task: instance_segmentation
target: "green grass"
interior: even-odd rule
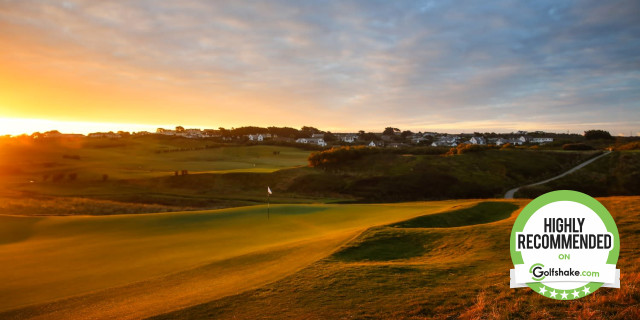
[[[411,230],[415,228],[449,228],[474,225],[497,221],[508,218],[519,206],[509,202],[481,202],[470,207],[466,208],[421,216],[415,218],[392,224],[386,227],[372,229],[366,232],[348,246],[333,254],[335,258],[342,261],[384,261],[413,258],[428,253],[432,248],[432,244],[437,240],[432,233],[426,233],[419,230]]]
[[[423,216],[404,221],[393,225],[393,227],[404,228],[447,228],[486,223],[500,220],[508,218],[519,206],[508,202],[482,202],[472,207],[443,213]]]
[[[509,254],[509,235],[516,216],[489,223],[447,228],[408,228],[378,227],[370,229],[357,239],[344,246],[342,251],[318,262],[284,279],[257,289],[158,316],[152,319],[201,319],[205,318],[264,319],[464,319],[547,319],[551,318],[598,319],[637,319],[640,314],[640,258],[636,255],[640,247],[640,197],[622,197],[600,199],[612,214],[618,225],[622,244],[618,266],[622,271],[621,289],[603,288],[586,298],[569,302],[556,301],[542,297],[528,288],[509,289],[509,269],[513,267]],[[527,202],[520,199],[517,203],[523,206]],[[418,245],[425,247],[418,251]],[[404,255],[405,250],[411,253]]]
[[[459,205],[469,205],[464,201],[439,202],[386,205],[271,205],[269,220],[266,206],[259,206],[209,211],[174,212],[169,213],[104,216],[30,217],[0,215],[0,284],[0,312],[15,309],[10,314],[0,315],[0,319],[12,315],[21,318],[48,313],[50,317],[62,317],[63,312],[71,312],[80,318],[92,308],[107,308],[121,316],[131,313],[167,312],[184,305],[207,301],[276,280],[325,256],[366,228],[443,210]],[[130,297],[139,302],[113,301]],[[136,312],[129,310],[135,304]]]
[[[309,152],[290,147],[259,145],[255,146],[225,146],[202,140],[148,136],[125,138],[116,140],[94,139],[87,138],[68,141],[48,140],[31,142],[3,140],[0,146],[0,168],[7,172],[13,172],[14,180],[42,182],[44,175],[60,173],[78,173],[78,180],[84,181],[101,180],[104,173],[111,179],[127,179],[155,177],[172,175],[175,171],[187,170],[191,172],[272,172],[279,169],[305,165]],[[173,151],[178,149],[185,151]]]
[[[27,206],[9,200],[0,206],[1,213],[18,214],[29,214],[28,208],[33,209],[33,214],[47,214],[44,208],[51,209],[49,214],[84,214],[103,214],[191,210],[195,208],[210,209],[261,204],[265,202],[266,187],[270,186],[277,191],[272,200],[276,203],[290,203],[332,201],[331,194],[314,197],[297,195],[293,192],[284,192],[283,187],[292,176],[304,174],[304,169],[278,171],[305,166],[309,151],[289,147],[262,145],[248,146],[220,145],[208,140],[155,136],[145,136],[119,139],[85,139],[28,141],[12,139],[0,139],[0,198],[9,199],[13,197],[25,199]],[[76,206],[68,205],[68,212],[64,212],[64,205],[53,204],[55,197],[59,197],[58,202],[80,203],[75,198],[90,198],[96,200],[93,210],[87,200],[84,204]],[[174,171],[188,170],[189,174],[185,176],[174,176]],[[63,175],[63,180],[53,182],[54,175]],[[71,182],[68,174],[76,174],[78,178]],[[105,201],[112,201],[110,210]],[[104,174],[108,176],[107,181],[103,181]]]

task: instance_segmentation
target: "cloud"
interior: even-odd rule
[[[249,2],[167,1],[69,1],[60,2],[0,1],[0,26],[10,28],[13,34],[0,36],[0,42],[15,45],[13,57],[25,56],[39,59],[62,72],[75,72],[98,83],[125,83],[145,91],[167,85],[204,101],[217,102],[203,109],[217,115],[223,114],[223,108],[232,108],[243,116],[225,115],[227,121],[238,125],[278,123],[274,115],[287,117],[288,125],[314,124],[325,127],[351,129],[373,129],[388,123],[402,123],[411,128],[429,130],[428,126],[466,129],[473,125],[516,129],[515,125],[563,129],[562,122],[579,131],[594,123],[607,123],[610,129],[637,130],[640,122],[640,62],[637,58],[640,47],[640,6],[637,1],[602,2],[596,1],[567,2],[563,1],[500,1],[496,2],[458,1],[373,2],[369,1],[292,3],[288,1]],[[18,50],[25,42],[38,49],[35,53]],[[186,105],[186,110],[204,110]]]

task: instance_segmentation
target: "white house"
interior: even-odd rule
[[[320,146],[324,147],[327,145],[323,138],[300,138],[296,140],[296,143],[312,144],[316,144]]]
[[[341,141],[345,142],[346,143],[353,143],[357,141],[358,137],[357,135],[351,135],[347,134],[340,137]]]
[[[531,139],[531,143],[537,143],[541,144],[544,143],[553,142],[554,139],[553,138],[541,137],[539,138],[533,138]]]
[[[469,142],[472,144],[477,145],[483,145],[487,144],[485,138],[483,137],[472,137]]]

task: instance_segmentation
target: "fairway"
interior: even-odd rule
[[[77,140],[63,141],[50,140],[24,144],[7,141],[0,142],[0,167],[12,172],[13,181],[27,181],[42,182],[44,174],[52,176],[59,173],[78,173],[78,181],[100,181],[105,173],[111,179],[138,179],[173,175],[175,171],[186,170],[191,173],[199,172],[208,173],[241,172],[272,172],[280,169],[306,165],[309,152],[297,148],[265,145],[247,146],[233,146],[217,145],[205,140],[148,136],[116,140],[86,138]]]
[[[100,314],[101,318],[136,318],[162,313],[244,291],[279,279],[328,255],[369,227],[472,205],[476,201],[441,201],[393,204],[361,205],[272,205],[269,220],[264,206],[205,211],[131,215],[101,216],[39,217],[0,216],[0,284],[0,312],[15,310],[3,315],[21,318],[90,318]]]

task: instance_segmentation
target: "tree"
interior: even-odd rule
[[[337,137],[329,131],[324,134],[323,138],[325,142],[332,142],[337,140]]]
[[[361,135],[365,134],[365,131],[364,130],[360,130],[359,129],[358,134]]]
[[[183,132],[185,131],[184,127],[180,126],[178,126],[175,128],[176,132]]]
[[[586,130],[588,131],[584,131],[584,137],[588,140],[600,140],[598,139],[612,140],[614,139],[610,134],[608,131],[600,130]]]
[[[377,141],[379,140],[378,136],[374,133],[368,132],[370,133],[361,134],[359,137],[359,139],[366,142],[373,141]]]
[[[300,131],[307,132],[311,133],[312,134],[322,133],[323,132],[314,127],[308,126],[303,126]]]
[[[409,136],[413,135],[413,132],[409,130],[408,130],[401,132],[401,136],[404,140],[405,139]]]
[[[395,135],[395,132],[399,132],[401,131],[397,128],[390,127],[386,127],[382,134],[385,135]]]

